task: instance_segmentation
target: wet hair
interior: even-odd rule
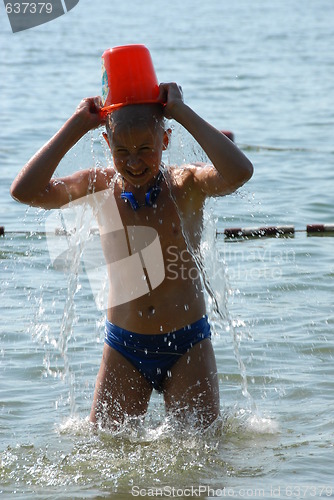
[[[160,103],[154,104],[140,104],[128,105],[117,109],[109,114],[106,121],[106,130],[110,141],[112,142],[112,137],[113,133],[116,128],[142,126],[156,128],[165,131],[165,119],[163,113],[163,107]]]

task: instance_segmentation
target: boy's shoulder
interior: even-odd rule
[[[204,163],[192,163],[174,167],[168,167],[168,176],[170,179],[171,188],[175,197],[185,210],[192,210],[201,208],[207,196],[205,186],[205,180],[207,176],[209,176],[213,168],[212,166]],[[190,194],[191,192],[191,196],[186,196]]]
[[[170,168],[172,183],[180,193],[187,191],[193,193],[194,199],[196,198],[198,203],[202,203],[204,199],[210,197],[223,196],[231,192],[225,180],[212,164],[197,162],[178,167]]]
[[[199,162],[194,162],[192,163],[184,164],[180,166],[171,166],[167,167],[168,172],[169,171],[172,178],[182,181],[193,178],[199,171],[203,172],[211,170],[214,167],[205,163]]]
[[[175,185],[183,188],[192,184],[195,186],[200,178],[206,178],[206,177],[216,173],[216,171],[213,166],[205,163],[199,162],[195,162],[193,163],[185,164],[181,166],[176,166],[168,167],[168,171],[171,179]]]
[[[92,179],[94,186],[94,191],[101,191],[109,188],[115,180],[115,176],[117,173],[114,168],[108,167],[100,167],[102,168],[97,168],[91,171],[90,175]]]

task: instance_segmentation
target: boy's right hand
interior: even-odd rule
[[[101,113],[100,111],[103,106],[101,96],[97,96],[95,97],[91,97],[85,98],[81,101],[76,109],[74,116],[78,118],[80,126],[82,126],[83,130],[87,132],[100,126],[105,124],[106,120],[106,116]]]

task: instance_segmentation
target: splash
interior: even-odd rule
[[[0,479],[3,492],[21,491],[26,497],[43,498],[62,498],[59,488],[66,488],[65,497],[91,498],[104,493],[108,495],[115,493],[129,497],[134,486],[144,488],[148,486],[185,488],[190,485],[207,484],[212,487],[216,484],[228,484],[231,479],[244,478],[246,463],[248,477],[261,476],[267,467],[275,469],[272,456],[268,456],[268,443],[274,444],[278,433],[277,423],[270,419],[240,408],[226,409],[221,418],[205,431],[195,430],[192,426],[180,427],[171,419],[166,417],[161,423],[159,404],[149,412],[146,419],[127,419],[117,431],[99,430],[86,419],[75,417],[67,418],[50,433],[47,446],[40,447],[29,442],[5,449],[0,455]],[[257,452],[254,460],[254,446]]]
[[[166,167],[164,171],[165,178],[169,187],[170,195],[174,203],[180,222],[183,235],[189,252],[192,256],[201,274],[202,283],[206,293],[206,300],[211,323],[215,332],[224,331],[230,333],[232,337],[234,353],[241,377],[241,383],[242,395],[254,405],[248,390],[247,375],[245,366],[240,354],[239,346],[241,337],[237,332],[236,323],[230,316],[227,305],[228,296],[231,292],[228,285],[228,277],[224,261],[218,259],[218,254],[216,239],[216,227],[217,219],[213,211],[214,200],[207,201],[203,215],[203,232],[200,247],[196,248],[192,245],[190,234],[191,228],[187,229],[186,222],[182,216],[176,200],[172,193],[172,180]],[[173,127],[173,141],[177,143],[177,155],[173,147],[167,163],[186,164],[201,162],[210,164],[209,160],[195,140],[180,127]],[[220,277],[215,284],[214,276],[216,272]]]

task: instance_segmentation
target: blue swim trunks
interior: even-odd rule
[[[196,344],[207,338],[211,338],[210,326],[206,315],[194,323],[173,332],[165,334],[138,334],[121,328],[106,320],[105,333],[105,342],[124,356],[152,384],[153,388],[161,392],[164,378],[181,356],[187,352]]]

